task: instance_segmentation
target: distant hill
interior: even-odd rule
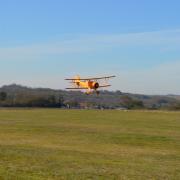
[[[79,91],[74,91],[56,90],[48,88],[31,88],[19,85],[13,84],[11,85],[7,85],[0,88],[0,106],[3,107],[61,107],[66,108],[64,107],[79,108],[103,108],[114,109],[119,108],[134,109],[143,109],[141,108],[150,109],[178,109],[180,105],[180,96],[176,95],[151,95],[135,94],[127,93],[119,91],[102,91],[99,97],[95,93],[91,95],[86,95]]]

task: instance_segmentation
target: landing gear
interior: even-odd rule
[[[97,97],[100,93],[100,91],[96,91],[96,92]]]
[[[93,91],[89,90],[85,92],[84,93],[84,94],[89,95],[93,93]],[[94,92],[95,90],[97,97],[100,93],[100,91],[94,89]]]
[[[90,95],[91,93],[91,91],[87,91],[83,94]]]

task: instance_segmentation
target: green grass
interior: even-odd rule
[[[73,110],[30,109],[9,109],[0,109],[0,179],[11,180],[21,179],[28,180],[35,179],[39,180],[44,179],[98,179],[125,179],[157,180],[161,179],[180,180],[180,113],[176,112],[154,112],[132,111],[117,111]]]

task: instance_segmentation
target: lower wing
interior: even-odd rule
[[[99,86],[99,88],[108,87],[112,86],[110,85],[101,85],[103,86]]]
[[[87,88],[65,88],[71,90],[76,89],[80,89],[78,90],[83,89],[89,89]],[[112,85],[102,85],[97,88],[109,87]]]

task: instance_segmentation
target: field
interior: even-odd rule
[[[157,180],[161,179],[180,180],[180,113],[176,112],[154,112],[132,111],[106,111],[84,110],[69,110],[47,109],[0,109],[0,179],[6,179],[10,180],[21,179],[28,180],[35,179],[39,180],[44,179],[104,179],[128,179]]]

